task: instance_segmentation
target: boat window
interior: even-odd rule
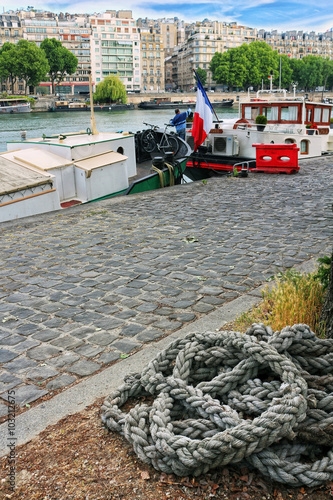
[[[253,108],[249,107],[245,107],[245,109],[244,118],[249,120],[250,118],[251,120],[251,109]]]
[[[307,122],[311,122],[312,120],[312,109],[308,109],[307,112],[308,110],[307,117]]]
[[[330,115],[329,110],[328,108],[324,108],[323,110],[322,117],[322,121],[325,122],[329,122],[329,117]]]
[[[307,140],[301,140],[300,145],[300,154],[308,154],[308,147],[309,141]]]
[[[316,107],[314,110],[314,122],[320,122],[321,120],[321,108]]]
[[[266,109],[267,114],[266,114],[268,121],[278,121],[278,107],[271,107],[269,108],[264,108],[265,111]]]
[[[285,138],[285,144],[294,144],[296,141],[295,140],[291,138],[287,138],[286,140]]]
[[[297,121],[297,113],[298,109],[297,106],[289,106],[287,107],[281,107],[281,121]]]
[[[251,110],[251,119],[253,120],[257,119],[256,118],[259,114],[259,107],[252,107]]]

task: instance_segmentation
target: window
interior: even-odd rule
[[[297,106],[290,106],[286,107],[282,107],[281,110],[281,121],[297,121],[297,113],[298,109]]]
[[[314,111],[314,122],[320,122],[321,120],[321,108],[315,108]]]
[[[308,154],[308,149],[309,141],[307,140],[301,140],[300,145],[300,154]]]
[[[329,120],[329,109],[325,108],[323,110],[322,117],[322,121],[324,122],[328,122]]]

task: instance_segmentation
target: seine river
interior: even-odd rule
[[[86,111],[72,112],[58,112],[28,113],[17,114],[0,115],[0,153],[7,150],[6,142],[21,140],[21,131],[26,131],[26,138],[30,139],[42,137],[43,134],[48,135],[81,131],[91,127],[90,122],[90,112]],[[146,122],[162,127],[174,116],[174,110],[146,110],[134,109],[134,110],[103,112],[95,112],[95,119],[96,127],[99,132],[117,132],[121,131],[134,132],[148,128],[143,124]],[[216,110],[219,119],[234,117],[238,110],[238,106],[234,106],[230,108]],[[172,128],[169,130],[176,130]]]

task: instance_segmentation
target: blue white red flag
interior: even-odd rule
[[[192,129],[192,135],[194,138],[194,145],[195,143],[194,151],[198,150],[197,149],[204,141],[212,127],[213,123],[213,108],[203,87],[196,72],[194,72],[197,79],[197,97],[195,110]]]

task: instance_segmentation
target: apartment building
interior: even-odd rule
[[[239,26],[235,23],[228,24],[221,22],[213,22],[207,21],[202,23],[197,23],[187,26],[187,37],[185,42],[176,48],[174,52],[177,54],[177,76],[175,76],[177,87],[183,90],[188,91],[192,89],[195,84],[193,74],[193,70],[199,67],[207,71],[207,83],[208,88],[215,87],[209,67],[212,58],[216,52],[224,52],[229,49],[237,47],[243,44],[256,40],[257,30],[243,26]]]
[[[140,28],[141,52],[142,82],[142,90],[154,92],[164,91],[165,87],[165,66],[164,61],[165,59],[163,42],[160,30],[161,29],[152,27],[148,28]]]
[[[56,88],[56,92],[75,94],[87,93],[89,89],[89,72],[91,72],[94,86],[110,75],[118,75],[128,91],[155,91],[180,89],[189,92],[195,85],[193,70],[199,67],[207,71],[207,88],[212,89],[222,88],[214,83],[209,67],[215,53],[225,51],[256,40],[264,41],[280,54],[285,54],[292,58],[300,59],[309,54],[333,58],[333,32],[318,33],[293,30],[284,32],[259,30],[237,24],[206,20],[202,22],[186,23],[176,18],[167,18],[152,20],[146,18],[134,19],[130,10],[111,10],[91,16],[85,15],[54,14],[29,8],[27,11],[10,12],[0,15],[0,47],[7,41],[15,43],[22,38],[35,42],[39,46],[45,38],[56,38],[78,58],[78,68],[74,75],[66,76],[64,81]],[[51,92],[50,82],[43,82],[37,90],[45,92]],[[25,82],[18,82],[17,91],[23,91]],[[2,91],[7,87],[2,81]]]
[[[90,41],[92,78],[95,85],[102,81],[105,77],[114,75],[118,76],[123,83],[127,91],[140,91],[141,87],[140,39],[139,30],[133,17],[131,11],[110,11],[98,15],[90,17],[92,33]]]
[[[38,47],[45,38],[54,38],[59,41],[78,58],[78,66],[75,74],[66,76],[64,80],[55,89],[57,93],[61,93],[80,94],[89,92],[90,45],[91,30],[90,25],[89,18],[84,16],[56,15],[52,13],[33,11],[24,11],[19,14],[21,19],[22,33],[23,38],[29,41],[35,42]],[[51,82],[42,82],[37,90],[44,93],[51,93]]]
[[[257,38],[264,41],[280,54],[288,55],[290,58],[301,59],[307,55],[312,55],[331,58],[332,60],[333,54],[333,34],[331,31],[320,34],[313,31],[309,32],[304,32],[300,30],[292,30],[280,33],[275,30],[269,32],[264,30],[259,30]]]

